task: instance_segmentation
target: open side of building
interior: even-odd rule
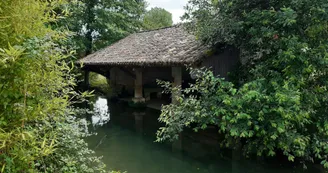
[[[179,86],[183,87],[188,85],[192,81],[191,77],[185,67],[204,67],[211,68],[215,75],[219,75],[227,79],[229,72],[233,70],[236,65],[239,61],[239,51],[233,47],[227,46],[213,53],[212,49],[203,45],[195,36],[185,31],[182,25],[178,25],[167,28],[137,33],[131,35],[105,48],[87,56],[79,61],[84,64],[83,69],[86,71],[85,82],[88,83],[88,74],[90,71],[98,73],[106,77],[108,80],[112,89],[112,93],[120,97],[132,96],[133,102],[146,102],[150,100],[155,100],[159,99],[167,102],[160,102],[160,104],[172,102],[176,102],[174,94],[181,94],[176,92],[171,96],[161,95],[162,89],[157,84],[156,79],[172,82],[173,86]]]

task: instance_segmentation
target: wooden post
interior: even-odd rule
[[[85,70],[84,73],[84,82],[86,89],[89,89],[90,86],[89,77],[90,72],[87,70]]]
[[[180,87],[181,89],[182,81],[182,72],[181,67],[172,67],[172,73],[173,81],[172,86],[175,87]],[[179,90],[177,91],[173,91],[172,94],[172,103],[175,104],[177,103],[177,99],[175,99],[181,95],[181,91]]]
[[[135,87],[133,102],[136,103],[140,103],[145,102],[145,98],[143,96],[143,84],[142,79],[143,81],[142,74],[142,70],[140,68],[136,68],[135,71],[136,78],[135,81]]]

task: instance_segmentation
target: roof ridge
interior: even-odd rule
[[[177,24],[173,24],[175,25],[160,28],[155,29],[147,30],[136,32],[137,33],[143,33],[155,31],[166,29],[170,28],[174,28],[175,26],[175,28],[179,27],[183,25],[183,23],[179,23]]]

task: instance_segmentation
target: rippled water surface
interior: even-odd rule
[[[156,130],[161,126],[157,121],[159,115],[159,111],[149,109],[144,112],[137,112],[132,108],[125,104],[113,104],[108,102],[106,98],[98,96],[93,106],[94,115],[87,119],[92,123],[90,130],[97,133],[97,136],[92,136],[87,139],[90,148],[95,150],[98,155],[103,155],[103,160],[111,170],[117,170],[126,171],[129,173],[296,173],[300,172],[309,173],[320,173],[319,169],[311,166],[308,170],[304,170],[299,166],[285,165],[283,166],[275,161],[269,163],[265,163],[254,160],[252,161],[243,159],[236,161],[231,161],[231,153],[219,149],[218,138],[214,130],[205,133],[183,133],[180,140],[172,143],[159,144],[154,142]]]

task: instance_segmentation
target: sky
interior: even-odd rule
[[[172,13],[173,21],[174,24],[178,23],[181,21],[180,18],[184,13],[184,9],[183,7],[187,4],[188,0],[146,0],[148,3],[148,8],[146,9],[150,10],[153,7],[158,7],[163,8],[171,13]]]

